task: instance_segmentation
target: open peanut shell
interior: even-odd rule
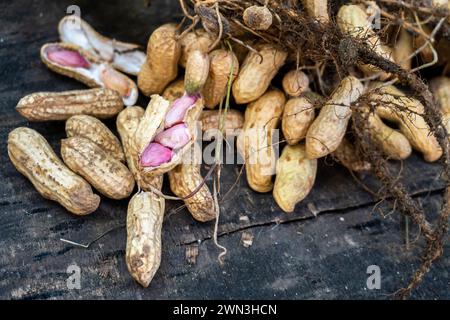
[[[137,129],[135,135],[135,148],[139,155],[139,169],[147,174],[158,175],[163,174],[171,170],[176,166],[181,163],[184,154],[188,152],[198,135],[198,120],[203,109],[203,101],[201,97],[195,97],[195,102],[189,106],[184,115],[179,123],[185,124],[188,132],[188,139],[182,147],[174,148],[171,155],[170,160],[164,162],[154,166],[145,165],[142,158],[148,147],[157,139],[159,134],[166,130],[170,130],[167,126],[166,117],[176,102],[172,103],[158,95],[152,95],[151,100]]]
[[[108,38],[100,34],[85,21],[76,15],[65,16],[59,23],[58,30],[61,41],[78,46],[85,50],[102,61],[110,63],[115,68],[123,72],[133,75],[137,75],[146,59],[146,54],[139,49],[141,48],[138,44],[127,43]]]
[[[41,47],[41,59],[49,69],[60,74],[73,78],[85,84],[90,87],[103,87],[115,90],[121,94],[124,104],[128,106],[135,104],[138,97],[138,90],[136,84],[130,78],[111,67],[108,63],[103,62],[97,57],[77,46],[65,43],[49,43]]]

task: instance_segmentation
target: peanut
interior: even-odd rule
[[[409,141],[413,148],[424,154],[425,160],[431,162],[438,160],[442,156],[442,151],[435,137],[431,132],[429,127],[421,115],[424,113],[424,106],[417,100],[407,96],[401,91],[392,86],[384,86],[376,90],[370,94],[370,99],[371,103],[376,105],[376,113],[382,118],[397,123],[400,131]],[[381,83],[373,83],[371,86],[372,89],[379,87]]]
[[[203,29],[200,29],[189,32],[180,39],[181,52],[181,56],[179,60],[179,65],[185,68],[189,56],[192,51],[198,50],[203,53],[208,53],[209,47],[213,44],[214,40],[209,33],[208,33]]]
[[[244,104],[254,101],[263,95],[269,87],[270,83],[287,58],[287,53],[276,48],[268,44],[263,44],[256,47],[259,53],[249,52],[243,63],[242,67],[236,80],[234,81],[232,89],[234,98],[238,104]]]
[[[133,278],[144,287],[148,287],[160,265],[161,259],[161,232],[165,207],[165,200],[161,197],[151,192],[140,192],[133,196],[128,205],[127,218],[127,234],[126,257],[126,263],[129,271]]]
[[[117,137],[99,120],[93,117],[86,115],[78,115],[72,117],[67,120],[65,128],[68,137],[79,136],[89,139],[111,155],[117,159],[123,162],[125,161],[125,156],[123,152],[122,147]]]
[[[44,121],[65,120],[74,115],[84,114],[103,119],[110,118],[119,113],[123,108],[124,104],[119,93],[113,90],[104,88],[96,88],[98,89],[69,91],[55,93],[49,92],[41,92],[28,95],[22,98],[17,104],[16,109],[21,115],[30,121]]]
[[[309,80],[306,74],[299,70],[294,69],[290,71],[283,77],[282,84],[284,91],[288,96],[293,97],[298,97],[305,91],[309,90]]]
[[[395,45],[393,53],[393,58],[396,63],[400,65],[403,69],[407,70],[411,70],[412,59],[409,57],[414,53],[413,42],[413,38],[411,34],[404,28],[402,28],[398,37],[398,39]]]
[[[358,152],[354,146],[344,137],[339,146],[332,154],[336,161],[351,171],[358,172],[370,171],[371,167],[370,163],[363,160]]]
[[[138,97],[138,90],[136,84],[130,78],[116,70],[109,64],[103,61],[98,57],[93,55],[79,47],[66,43],[50,43],[42,46],[40,54],[41,59],[50,70],[77,80],[93,88],[102,87],[114,90],[120,93],[125,105],[131,105],[135,103]]]
[[[336,150],[340,144],[345,134],[352,111],[350,107],[353,102],[357,100],[363,91],[363,86],[359,80],[351,75],[342,80],[329,99],[322,108],[318,116],[308,129],[306,137],[306,149],[309,157],[313,159],[322,157]]]
[[[30,180],[37,190],[44,198],[58,202],[70,212],[77,215],[85,215],[91,213],[97,209],[100,203],[100,197],[92,192],[92,188],[85,180],[68,169],[57,156],[43,136],[34,130],[24,127],[20,127],[13,130],[8,137],[8,154],[11,161],[18,171]]]
[[[231,51],[221,49],[217,49],[210,53],[210,71],[202,92],[205,106],[211,109],[215,108],[222,101],[226,94],[230,76],[232,71],[233,80],[238,76],[239,70],[239,63],[235,54]]]
[[[309,16],[316,19],[320,22],[323,23],[328,23],[329,21],[328,6],[328,1],[326,0],[302,0],[304,6]]]
[[[95,188],[101,193],[106,196],[113,199],[122,199],[128,197],[133,190],[135,182],[133,177],[127,167],[118,160],[108,154],[102,149],[90,140],[82,137],[73,137],[61,140],[61,153],[64,161],[69,168],[83,177]]]
[[[154,30],[148,42],[146,62],[143,64],[138,76],[138,87],[146,96],[150,96],[153,94],[160,94],[168,84],[176,78],[178,73],[178,62],[181,52],[181,47],[177,39],[178,32],[175,24],[166,24]]]
[[[264,6],[253,5],[245,9],[243,13],[243,20],[246,25],[250,28],[254,30],[260,30],[264,31],[269,29],[272,24],[273,20],[272,14],[268,8]]]
[[[357,5],[343,5],[339,10],[337,17],[337,22],[339,27],[343,33],[355,38],[365,41],[376,53],[387,59],[392,60],[390,49],[381,43],[381,41],[372,29],[368,14],[361,8]],[[380,78],[383,80],[389,77],[389,74],[382,72],[376,67],[372,65],[361,65],[360,69],[368,76],[380,73]]]
[[[210,61],[209,57],[207,53],[202,53],[199,49],[191,52],[188,58],[186,65],[185,78],[184,82],[185,90],[188,95],[192,95],[200,92],[204,85],[208,77],[210,65]]]
[[[200,170],[201,162],[195,156],[190,159],[184,158],[183,163],[177,166],[172,170],[168,172],[168,175],[172,192],[178,197],[183,198],[195,192],[193,195],[185,199],[184,202],[187,208],[195,220],[202,222],[206,222],[215,219],[216,215],[214,201],[210,191],[207,185],[203,184],[201,188],[197,190],[198,187],[203,181]],[[196,155],[198,154],[195,149],[195,144],[190,151]]]
[[[135,132],[144,114],[144,109],[136,106],[134,107],[129,107],[124,110],[118,115],[116,123],[117,129],[121,138],[128,166],[133,175],[138,186],[145,191],[151,191],[152,188],[161,189],[163,181],[163,175],[156,176],[143,174],[145,173],[139,171],[139,158],[138,154],[135,150],[133,145]]]
[[[220,123],[221,117],[224,117],[223,121],[225,138],[226,137],[238,136],[238,132],[243,126],[244,121],[244,117],[241,112],[237,110],[232,109],[227,111],[226,117],[217,110],[213,110],[203,111],[200,119],[202,123],[203,141],[210,141],[212,137],[216,137],[219,133]]]
[[[299,144],[294,146],[287,145],[283,150],[280,158],[277,163],[275,185],[274,183],[273,195],[275,200],[282,210],[289,213],[294,211],[295,205],[304,199],[309,193],[314,185],[317,169],[317,159],[310,160],[307,156],[304,144]]]
[[[395,160],[402,160],[407,158],[411,155],[412,151],[411,145],[406,137],[401,133],[391,128],[385,124],[383,122],[379,116],[370,112],[369,113],[369,108],[363,108],[363,111],[367,113],[368,129],[370,131],[372,139],[379,147],[383,152],[387,156]]]
[[[450,77],[438,77],[430,80],[430,89],[432,92],[436,101],[440,107],[445,118],[448,114],[450,117]]]
[[[165,89],[162,95],[162,97],[172,103],[174,101],[182,97],[185,91],[184,86],[184,79],[178,79],[168,85]]]
[[[183,155],[189,150],[197,135],[197,121],[201,114],[203,107],[203,103],[201,97],[185,95],[182,98],[175,100],[169,109],[169,102],[160,96],[153,95],[148,107],[135,133],[135,148],[139,155],[140,170],[144,171],[147,174],[159,175],[167,172],[171,170],[182,161]]]
[[[293,98],[287,101],[283,111],[282,122],[282,131],[284,136],[289,144],[292,145],[296,144],[300,141],[306,137],[307,132],[315,117],[315,113],[314,106],[307,98],[303,97]]]
[[[254,190],[258,192],[269,192],[273,189],[272,176],[275,170],[275,156],[272,144],[272,130],[278,126],[285,102],[285,96],[280,90],[271,90],[255,101],[248,105],[245,114],[245,119],[243,129],[237,140],[237,147],[239,152],[246,162],[246,171],[248,184]]]

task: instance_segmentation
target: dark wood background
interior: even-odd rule
[[[281,212],[269,194],[256,194],[250,190],[243,178],[229,199],[223,202],[218,241],[229,249],[223,267],[217,261],[218,251],[212,240],[213,223],[197,224],[185,210],[166,217],[163,229],[163,247],[162,264],[149,288],[143,289],[132,280],[128,273],[124,259],[126,236],[124,227],[117,229],[87,249],[77,248],[58,240],[64,237],[84,244],[102,233],[125,222],[127,201],[115,201],[104,199],[98,211],[87,217],[73,217],[57,204],[41,198],[29,182],[15,170],[8,158],[6,148],[7,134],[18,126],[28,126],[42,133],[59,154],[60,139],[64,137],[64,123],[29,123],[14,110],[21,96],[38,91],[58,91],[83,88],[81,84],[53,73],[40,62],[39,49],[44,43],[58,40],[57,23],[65,15],[67,6],[74,3],[80,6],[83,18],[104,34],[122,40],[145,44],[150,33],[158,24],[181,19],[176,0],[152,1],[150,8],[145,8],[143,0],[123,1],[10,1],[0,0],[0,135],[1,139],[0,162],[2,182],[0,186],[0,299],[59,299],[63,298],[126,299],[149,299],[178,298],[207,299],[254,298],[299,299],[334,298],[387,299],[398,288],[406,284],[419,262],[420,242],[414,241],[418,230],[411,229],[411,250],[406,250],[402,219],[383,203],[374,208],[378,201],[362,190],[345,169],[329,161],[321,161],[317,181],[312,193],[289,215]],[[439,209],[443,186],[439,179],[440,166],[427,164],[417,154],[403,164],[405,175],[410,177],[407,183],[410,192],[424,204],[430,216]],[[447,244],[445,256],[435,264],[413,297],[432,299],[450,298],[449,253]],[[72,263],[81,267],[81,290],[69,290],[66,285],[67,269]],[[381,290],[370,290],[366,287],[367,269],[371,264],[381,267]],[[225,165],[222,188],[227,191],[236,179],[239,167]],[[196,264],[188,264],[186,251],[196,247],[199,251]],[[254,235],[253,245],[248,249],[241,244],[243,232]],[[363,182],[375,188],[375,182],[368,176],[361,176]],[[179,207],[181,203],[167,203],[167,212]],[[143,106],[148,101],[141,99]],[[113,128],[115,123],[107,122]]]

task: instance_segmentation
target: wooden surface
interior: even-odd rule
[[[163,231],[163,253],[161,266],[149,288],[143,289],[132,280],[127,271],[124,256],[126,234],[124,228],[118,228],[87,249],[78,248],[58,240],[62,237],[85,244],[103,232],[125,223],[127,202],[103,199],[99,210],[90,216],[81,218],[72,216],[56,203],[42,199],[27,180],[16,171],[7,158],[6,144],[8,132],[19,126],[28,126],[42,133],[59,154],[60,139],[64,137],[64,123],[29,123],[14,110],[21,96],[38,91],[58,91],[83,88],[81,84],[48,71],[39,59],[39,49],[44,43],[58,40],[56,27],[69,5],[74,3],[81,7],[82,17],[104,34],[122,40],[145,44],[150,32],[160,23],[179,20],[175,1],[151,1],[151,8],[145,8],[142,1],[20,1],[1,2],[2,24],[0,31],[0,136],[2,140],[0,154],[2,184],[0,188],[0,299],[51,299],[74,298],[116,299],[211,298],[272,298],[295,299],[334,298],[385,299],[407,282],[418,263],[419,243],[414,242],[418,230],[411,229],[411,250],[405,250],[403,224],[398,215],[383,203],[373,209],[377,201],[360,187],[344,168],[329,161],[321,161],[317,181],[312,193],[289,215],[282,213],[269,194],[256,194],[247,187],[245,179],[241,179],[238,186],[222,204],[218,241],[228,249],[223,267],[217,261],[218,250],[212,240],[213,223],[198,224],[184,211],[172,214],[182,203],[168,202]],[[404,174],[410,177],[407,184],[410,192],[425,205],[431,217],[439,208],[443,186],[439,179],[440,166],[426,164],[418,154],[404,163]],[[413,297],[432,299],[450,298],[449,253],[447,244],[444,257],[435,264]],[[66,285],[67,269],[73,263],[81,268],[81,289],[69,290]],[[381,270],[381,290],[368,290],[366,268],[377,264]],[[239,167],[225,165],[221,189],[228,190],[236,179]],[[188,263],[185,252],[198,248],[199,254],[195,264]],[[240,239],[244,233],[253,235],[253,245],[247,249]],[[376,189],[375,181],[364,175],[360,180]],[[140,103],[144,106],[148,100],[141,98]],[[114,121],[108,123],[114,130]]]

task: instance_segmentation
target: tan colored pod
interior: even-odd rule
[[[100,197],[94,194],[90,185],[82,178],[68,169],[58,157],[43,136],[34,130],[24,127],[19,127],[10,132],[8,139],[8,154],[11,161],[18,171],[30,180],[37,190],[44,198],[58,202],[70,212],[77,215],[85,215],[91,213],[97,209],[100,203]]]
[[[197,29],[186,34],[180,39],[181,55],[179,61],[179,65],[185,68],[189,55],[192,51],[198,50],[203,53],[208,53],[209,48],[214,42],[214,40],[210,34],[203,29]]]
[[[309,90],[309,80],[306,74],[299,70],[294,69],[290,71],[283,77],[282,84],[284,91],[288,96],[293,97],[298,97],[305,91]]]
[[[310,17],[314,18],[320,22],[323,23],[328,23],[329,21],[328,6],[328,1],[326,0],[302,0],[303,5],[307,12]]]
[[[239,74],[232,87],[233,95],[238,104],[244,104],[254,101],[260,97],[265,93],[274,77],[284,63],[287,57],[287,53],[274,47],[269,44],[263,44],[256,46],[257,53],[253,51],[249,52],[241,67]]]
[[[237,57],[232,51],[221,49],[217,49],[210,53],[210,69],[208,77],[202,91],[205,107],[212,109],[219,105],[220,103],[226,95],[230,76],[232,73],[234,81],[239,72],[239,63]]]
[[[382,118],[397,123],[402,134],[406,136],[413,148],[422,153],[426,161],[431,162],[438,160],[442,156],[442,151],[436,138],[431,132],[429,127],[421,115],[424,113],[424,106],[416,99],[407,96],[401,91],[392,85],[382,87],[370,94],[370,102],[375,105],[376,113]],[[371,84],[371,88],[377,88],[383,84],[375,82]]]
[[[353,145],[344,137],[339,146],[332,154],[335,160],[345,167],[351,171],[358,172],[363,172],[368,171],[372,168],[369,162],[363,160]]]
[[[181,47],[179,42],[177,39],[178,31],[175,24],[164,24],[153,32],[148,42],[147,51],[147,58],[145,63],[143,64],[138,76],[138,86],[144,95],[149,96],[153,94],[161,94],[167,85],[177,77],[178,73],[178,62],[181,52]]]
[[[152,95],[150,102],[140,123],[136,131],[134,141],[134,147],[141,159],[144,152],[158,134],[164,131],[166,122],[166,116],[175,103],[170,104],[167,100],[158,95]],[[181,148],[174,150],[170,161],[154,167],[145,167],[140,164],[139,169],[143,174],[160,175],[165,173],[171,170],[181,162],[185,153],[189,150],[196,139],[198,133],[197,122],[201,115],[203,108],[203,102],[201,97],[196,97],[196,101],[187,110],[182,121],[187,127],[189,134],[189,141]]]
[[[122,199],[128,197],[134,189],[135,182],[131,173],[125,165],[115,158],[111,156],[89,139],[81,137],[72,137],[61,140],[61,153],[64,161],[69,168],[83,177],[95,188],[101,193],[106,196],[113,199]]]
[[[108,63],[102,62],[99,58],[92,55],[88,52],[77,46],[66,43],[50,43],[42,46],[40,53],[41,59],[49,69],[60,74],[73,78],[93,88],[102,87],[114,90],[120,93],[125,105],[133,105],[136,101],[138,97],[138,90],[136,85],[133,80],[113,68]]]
[[[382,43],[380,39],[373,30],[367,12],[357,5],[350,4],[348,5],[344,5],[339,9],[336,20],[339,27],[342,32],[360,40],[364,41],[378,54],[387,59],[392,61],[391,49],[384,45]],[[383,80],[390,76],[373,65],[361,65],[360,68],[367,76],[371,76],[380,72],[380,78]]]
[[[50,121],[65,120],[74,115],[84,114],[91,115],[98,118],[104,119],[113,117],[123,109],[123,102],[119,93],[113,90],[104,88],[96,88],[98,89],[68,91],[62,92],[41,92],[28,95],[22,98],[17,104],[16,109],[23,117],[30,121]]]
[[[165,199],[151,192],[139,192],[133,196],[129,203],[127,213],[127,229],[126,260],[127,267],[131,275],[138,283],[144,287],[148,287],[160,265],[162,248],[161,245],[161,231],[163,222],[165,206]]]
[[[329,99],[322,108],[318,116],[311,125],[308,130],[306,137],[306,149],[309,157],[312,159],[323,157],[335,151],[339,146],[345,134],[352,111],[350,107],[352,103],[356,101],[363,92],[363,85],[358,79],[352,76],[348,76],[342,80]]]
[[[184,80],[184,84],[185,90],[187,94],[192,95],[200,92],[202,89],[208,77],[210,65],[210,60],[209,55],[198,50],[196,50],[191,52],[187,60]]]
[[[99,120],[91,116],[85,115],[78,115],[72,117],[67,120],[65,128],[68,137],[79,136],[89,139],[111,155],[117,159],[123,162],[125,161],[125,156],[119,140],[108,128],[108,127]]]
[[[294,211],[295,205],[301,201],[310,193],[315,181],[317,170],[317,159],[308,159],[304,144],[300,144],[293,146],[289,145],[285,146],[277,163],[275,184],[274,182],[273,197],[282,210],[289,213]]]
[[[238,110],[231,109],[227,111],[226,117],[220,114],[219,110],[211,110],[203,111],[201,115],[200,120],[202,124],[202,129],[203,135],[202,137],[203,141],[211,141],[213,137],[219,136],[220,132],[219,130],[220,126],[221,117],[223,117],[223,126],[225,137],[230,137],[237,136],[240,130],[243,126],[244,120],[244,115]]]
[[[450,77],[438,77],[431,80],[429,86],[438,105],[439,105],[444,116],[448,114],[450,116]]]
[[[184,79],[180,78],[169,84],[165,89],[162,95],[162,97],[172,103],[174,101],[177,99],[182,97],[185,92],[184,85]]]
[[[288,100],[285,105],[282,118],[282,132],[288,143],[288,144],[293,145],[297,143],[305,138],[308,130],[315,118],[315,112],[314,105],[305,97],[301,97],[297,98],[293,98]]]
[[[163,175],[157,176],[143,174],[139,169],[139,157],[134,148],[134,136],[137,128],[145,112],[143,108],[136,106],[132,107],[129,107],[123,110],[118,116],[116,122],[117,129],[121,139],[127,162],[128,167],[132,173],[139,188],[145,191],[151,191],[152,188],[161,189],[163,181]]]
[[[391,128],[385,124],[383,122],[379,116],[373,113],[369,113],[368,108],[365,108],[365,112],[367,112],[368,129],[369,129],[372,139],[378,146],[383,152],[386,155],[390,158],[396,160],[402,160],[407,158],[411,155],[412,151],[411,145],[406,137],[400,132]]]
[[[193,163],[182,163],[174,168],[174,169],[168,172],[168,175],[172,192],[178,197],[183,198],[194,192],[203,181],[200,170],[201,165]],[[210,221],[216,218],[214,200],[208,187],[205,183],[194,195],[184,200],[185,205],[195,220],[202,222]]]
[[[268,192],[273,189],[272,176],[275,172],[276,161],[272,143],[272,132],[279,124],[285,102],[285,96],[280,90],[271,90],[255,101],[248,105],[245,114],[245,119],[243,129],[237,140],[237,149],[245,161],[245,165],[248,184],[254,190],[258,192]]]
[[[405,28],[401,28],[399,35],[394,47],[393,52],[393,58],[396,63],[400,65],[403,69],[407,70],[411,70],[412,60],[413,59],[409,57],[414,53],[413,41],[413,37]]]
[[[254,30],[260,30],[264,31],[269,29],[271,27],[273,20],[272,14],[268,8],[265,6],[252,5],[254,6],[247,7],[243,13],[243,20],[246,25],[250,28]]]
[[[123,42],[108,38],[100,34],[85,21],[76,15],[68,15],[61,19],[58,26],[58,31],[60,36],[61,42],[74,44],[81,47],[93,55],[97,57],[102,61],[111,63],[113,67],[128,74],[137,75],[141,67],[145,60],[145,53],[140,50],[140,46],[135,44]]]

